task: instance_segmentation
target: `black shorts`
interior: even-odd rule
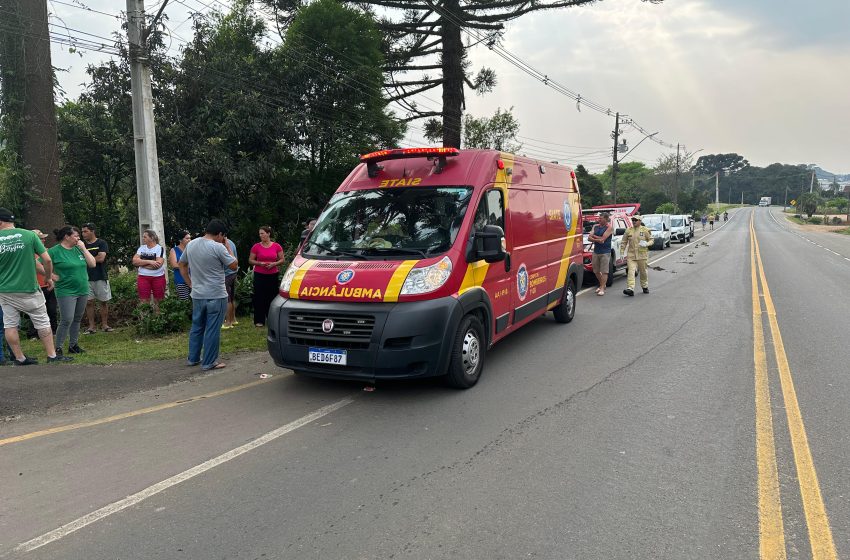
[[[236,274],[225,275],[225,287],[226,287],[228,303],[234,302],[235,298],[235,288]]]

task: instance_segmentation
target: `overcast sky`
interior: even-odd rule
[[[795,2],[779,0],[667,0],[658,6],[634,0],[604,0],[587,6],[529,15],[508,25],[502,47],[560,84],[605,107],[626,114],[666,144],[683,144],[688,152],[741,154],[754,165],[811,163],[838,174],[850,173],[850,0]],[[614,119],[584,107],[579,112],[574,101],[522,73],[482,45],[471,50],[472,69],[487,65],[497,71],[498,85],[488,96],[467,95],[467,110],[477,116],[488,116],[499,107],[512,108],[521,125],[520,134],[526,154],[585,166],[594,173],[609,166]],[[119,29],[118,19],[49,1],[50,9],[72,28],[103,36]],[[107,58],[94,51],[86,51],[81,58],[54,44],[54,65],[69,70],[58,77],[69,98],[79,94],[86,64]],[[166,11],[171,29],[184,39],[190,39],[192,30],[186,6],[171,1]],[[652,164],[661,156],[675,151],[647,140],[624,159]],[[117,15],[126,5],[122,0],[89,0],[83,5]],[[622,126],[629,146],[636,146],[644,134]],[[425,106],[435,106],[441,92],[434,90],[418,101]],[[423,142],[414,127],[408,137],[410,144]],[[209,12],[198,0],[183,0],[188,4]],[[181,40],[175,38],[171,49],[176,55]],[[215,8],[217,0],[203,0]]]

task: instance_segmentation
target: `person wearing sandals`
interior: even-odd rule
[[[226,365],[218,361],[220,346],[221,329],[227,310],[227,292],[225,286],[225,269],[236,270],[238,265],[226,242],[227,227],[222,221],[213,219],[206,227],[205,235],[189,242],[182,254],[179,263],[179,268],[184,280],[191,290],[191,297],[193,301],[192,324],[189,337],[187,365],[192,366],[200,364],[205,371],[222,368]]]
[[[132,265],[138,268],[137,285],[137,290],[141,305],[151,303],[155,314],[159,314],[159,303],[165,296],[166,280],[165,251],[159,244],[159,238],[153,230],[148,229],[143,232],[142,239],[143,243],[138,249],[132,259]]]
[[[108,303],[112,298],[107,269],[105,263],[106,257],[109,251],[108,243],[104,240],[97,237],[95,226],[91,222],[82,226],[81,232],[87,251],[95,258],[96,266],[88,270],[89,286],[90,287],[86,312],[88,327],[84,333],[93,335],[96,331],[95,320],[95,305],[99,302],[101,329],[104,333],[114,330],[108,325]]]
[[[260,242],[253,245],[249,255],[249,265],[253,266],[253,311],[255,327],[264,327],[270,305],[278,294],[279,284],[278,274],[279,268],[284,262],[284,252],[282,246],[272,240],[272,228],[268,226],[260,226],[259,231]]]
[[[597,296],[604,296],[607,282],[610,263],[612,241],[611,236],[613,232],[608,213],[602,212],[599,216],[599,220],[598,224],[594,226],[592,232],[587,238],[594,243],[592,259],[592,269],[598,281],[599,286],[596,290]]]
[[[96,266],[95,258],[89,253],[80,237],[80,230],[73,226],[67,225],[54,231],[57,244],[49,249],[48,253],[53,263],[53,277],[60,315],[60,319],[56,334],[55,346],[57,355],[61,355],[66,336],[69,340],[68,352],[72,354],[81,354],[84,350],[78,344],[81,321],[85,313],[89,294],[89,279],[87,270]]]
[[[228,300],[227,311],[224,323],[221,329],[230,329],[239,324],[235,315],[236,304],[235,299],[236,283],[238,268],[237,263],[237,270],[225,269],[225,287],[227,292]],[[238,264],[238,255],[236,245],[229,237],[225,236],[225,240],[231,254],[236,258]]]
[[[173,270],[175,287],[178,299],[186,301],[191,299],[190,295],[191,291],[179,269],[179,262],[186,247],[192,238],[190,233],[185,230],[180,230],[175,239],[175,246],[170,250],[169,257],[169,264]]]

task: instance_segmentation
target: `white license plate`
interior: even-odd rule
[[[315,363],[337,365],[347,365],[347,352],[343,350],[328,349],[322,348],[308,348],[309,355],[307,360],[311,363]]]

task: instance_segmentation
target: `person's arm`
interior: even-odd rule
[[[102,264],[106,259],[108,252],[108,245],[104,242],[100,244],[98,253],[95,257],[96,264]]]
[[[175,248],[172,248],[169,253],[169,264],[173,270],[178,270],[179,265],[176,256],[176,252]]]
[[[188,264],[182,260],[178,264],[180,272],[183,278],[186,285],[190,288],[192,287],[192,283],[190,275],[190,270]]]
[[[628,229],[625,234],[622,237],[620,244],[620,249],[621,253],[626,251],[630,234]]]
[[[150,267],[155,270],[163,267],[165,263],[165,259],[164,258],[165,254],[165,250],[160,245],[160,254],[153,262]]]
[[[613,226],[609,224],[608,228],[606,230],[600,238],[599,236],[599,241],[604,243],[606,239],[612,235],[613,233]]]
[[[81,240],[79,240],[76,245],[83,255],[85,259],[88,268],[92,268],[96,267],[97,263],[94,256],[92,256],[85,246],[85,243]]]
[[[45,251],[38,256],[41,258],[41,264],[43,268],[45,281],[48,287],[51,291],[54,287],[53,270],[53,264],[49,254]]]
[[[138,249],[132,260],[132,265],[138,268],[147,267],[148,261],[142,259],[140,255]]]
[[[284,262],[284,252],[282,248],[282,247],[278,249],[277,255],[277,259],[273,264],[272,262],[272,267],[277,267],[281,266]]]
[[[256,254],[252,247],[252,249],[249,254],[249,259],[248,261],[250,266],[259,266],[260,264],[256,257]]]

